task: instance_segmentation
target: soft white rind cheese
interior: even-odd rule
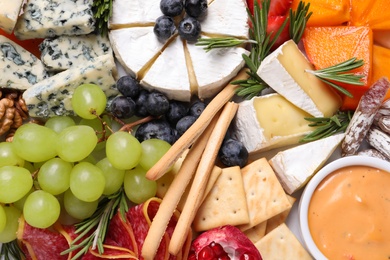
[[[206,53],[202,46],[187,43],[187,48],[192,63],[192,67],[195,75],[198,92],[198,96],[200,99],[212,97],[220,91],[228,82],[233,77],[234,77],[245,64],[241,54],[248,54],[249,52],[243,48],[239,47],[233,48],[213,49]]]
[[[18,89],[23,90],[29,88],[36,83],[48,77],[48,75],[43,65],[39,59],[29,52],[14,42],[4,36],[0,36],[0,87],[7,88]]]
[[[157,90],[167,95],[168,98],[183,101],[190,101],[191,97],[191,89],[189,76],[186,64],[186,60],[183,42],[178,36],[166,47],[161,54],[146,73],[140,83],[146,88],[152,90]]]
[[[115,86],[116,81],[114,77],[116,73],[115,63],[111,55],[98,56],[94,61],[88,62],[84,64],[64,71],[44,80],[39,82],[24,92],[23,97],[26,103],[30,116],[35,117],[50,117],[58,115],[75,115],[71,105],[71,98],[74,91],[79,85],[86,83],[91,83],[99,85],[105,93],[108,99],[119,94]]]
[[[332,136],[308,143],[304,144],[279,152],[268,161],[274,170],[283,187],[287,193],[291,194],[306,184],[309,179],[321,168],[334,152],[344,138],[344,133],[340,133]]]
[[[135,77],[138,78],[142,77],[142,70],[148,67],[148,63],[158,56],[165,45],[158,40],[153,31],[153,27],[139,27],[111,30],[109,36],[112,47],[116,57],[126,71],[126,72]]]
[[[18,16],[20,12],[22,5],[24,1],[22,0],[4,0],[0,1],[0,28],[4,31],[10,34],[11,34],[16,24]]]
[[[111,44],[110,43],[108,37],[94,34],[87,34],[89,35],[69,36],[62,36],[54,38],[47,38],[40,44],[41,60],[44,64],[47,70],[56,72],[65,70],[70,68],[73,66],[77,66],[92,60],[97,57],[108,54],[112,54]]]
[[[214,0],[209,4],[207,14],[205,18],[201,22],[201,27],[202,33],[209,35],[220,35],[237,37],[242,38],[248,38],[248,18],[246,9],[246,5],[245,1],[241,0]]]
[[[79,35],[91,33],[95,28],[95,21],[92,10],[93,0],[29,0],[25,6],[24,5],[23,13],[19,18],[16,25],[14,33],[20,39],[26,39],[43,38],[64,35]]]

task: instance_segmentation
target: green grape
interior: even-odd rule
[[[106,140],[100,140],[104,138],[105,139],[112,134],[108,127],[110,127],[112,123],[110,118],[106,115],[104,115],[101,119],[97,118],[93,119],[81,119],[79,123],[81,125],[86,125],[91,127],[96,131],[99,141],[97,145],[96,146],[94,151],[100,151],[104,149],[106,144]],[[102,121],[107,125],[103,126]],[[103,132],[105,132],[104,134],[103,136]]]
[[[90,155],[89,155],[85,158],[78,162],[88,162],[92,164],[96,164],[97,162],[97,161],[91,153]]]
[[[39,185],[41,189],[48,192],[53,195],[57,195],[62,193],[66,191],[69,187],[70,172],[71,172],[73,165],[70,163],[65,161],[60,158],[54,158],[45,162],[41,167],[38,173],[38,177],[37,178]]]
[[[23,209],[23,214],[25,219],[28,224],[34,227],[39,228],[47,228],[54,224],[58,219],[60,215],[60,204],[55,196],[45,191],[41,190],[36,190],[29,195],[26,200]]]
[[[19,225],[19,216],[20,218],[22,212],[13,206],[11,205],[7,205],[3,207],[6,215],[6,221],[7,219],[6,225],[2,232],[0,232],[0,243],[7,243],[12,241],[16,239],[17,237],[17,232]]]
[[[70,126],[72,126],[76,125],[74,119],[68,116],[55,116],[50,118],[46,121],[45,126],[53,130],[57,133],[59,133],[64,129]]]
[[[13,148],[13,143],[9,142],[1,142],[0,145],[0,167],[5,166],[9,166],[13,165],[18,166],[24,166],[25,161],[21,157],[16,154]]]
[[[14,206],[18,209],[22,211],[24,206],[24,204],[27,198],[34,190],[34,189],[32,186],[31,189],[20,199],[14,202],[13,205]]]
[[[30,124],[25,124],[18,128],[13,138],[14,150],[18,156],[28,161],[33,162],[40,162],[45,161],[54,157],[57,155],[55,144],[57,140],[57,134],[53,130],[43,126],[32,123],[28,123]]]
[[[23,164],[23,168],[27,169],[27,171],[28,169],[30,173],[34,172],[36,170],[34,166],[31,162],[25,161],[24,166]]]
[[[15,166],[4,166],[0,168],[0,203],[11,203],[16,201],[22,198],[31,188],[33,184],[33,180],[30,172],[26,169],[21,167]]]
[[[72,96],[71,104],[73,109],[76,114],[82,118],[88,119],[92,119],[96,118],[96,115],[101,115],[104,111],[106,107],[107,101],[106,95],[98,85],[94,84],[82,84],[76,88]]]
[[[4,208],[0,203],[0,233],[5,229],[6,225],[7,218],[6,215]]]
[[[86,162],[81,162],[74,166],[71,172],[70,179],[70,188],[73,194],[79,199],[87,202],[91,202],[99,199],[99,198],[103,193],[105,185],[105,179],[102,170],[96,166],[90,163]]]
[[[103,193],[105,195],[109,195],[114,193],[120,189],[123,183],[124,178],[125,170],[121,170],[114,168],[108,159],[109,158],[103,158],[95,165],[101,169],[105,178],[105,187]]]
[[[157,185],[156,181],[153,181],[146,178],[146,171],[141,167],[137,166],[137,167],[131,170],[127,170],[125,174],[124,181],[124,188],[126,195],[131,202],[138,204],[145,202],[148,199],[155,196],[157,191]]]
[[[98,200],[90,202],[83,201],[78,199],[71,191],[72,190],[67,190],[64,194],[64,207],[66,211],[71,217],[82,220],[87,218],[91,216],[96,210],[98,206]]]
[[[75,126],[71,126],[61,131],[58,135],[58,140],[56,144],[57,152],[60,158],[64,160],[69,162],[73,162],[80,161],[87,157],[94,149],[97,143],[97,137],[92,127],[81,125],[77,125]]]
[[[135,137],[130,134],[126,132],[119,131],[112,134],[108,139],[106,145],[106,153],[107,157],[113,166],[118,169],[123,170],[131,169],[138,164],[141,157],[142,152],[141,145]]]
[[[171,146],[169,143],[163,140],[157,139],[146,139],[148,140],[144,140],[141,144],[142,150],[142,156],[139,162],[139,163],[144,169],[148,170],[169,150]]]

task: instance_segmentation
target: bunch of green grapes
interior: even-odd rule
[[[65,215],[80,220],[87,218],[95,212],[102,196],[110,195],[121,189],[124,190],[129,200],[134,203],[141,203],[156,195],[157,186],[156,182],[148,180],[145,176],[147,170],[153,166],[170,147],[170,143],[157,139],[149,139],[140,143],[131,133],[122,131],[111,132],[112,126],[110,118],[102,115],[101,107],[106,107],[106,99],[101,98],[102,93],[89,84],[80,86],[73,96],[72,105],[78,116],[74,117],[66,116],[58,116],[50,118],[42,125],[31,123],[27,123],[17,129],[12,142],[0,142],[0,243],[6,243],[16,238],[17,220],[22,214],[27,223],[38,228],[48,228]]]

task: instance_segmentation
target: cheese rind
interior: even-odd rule
[[[311,115],[298,108],[277,93],[273,93],[267,95],[256,97],[239,103],[239,106],[234,123],[235,131],[235,137],[244,144],[249,153],[253,153],[298,143],[301,138],[314,130],[304,118]]]
[[[291,194],[305,185],[310,178],[321,168],[330,157],[339,145],[345,136],[343,132],[332,136],[308,143],[304,144],[279,152],[273,157],[269,161],[283,187],[288,194]]]
[[[84,63],[90,61],[99,56],[110,54],[112,55],[111,45],[107,37],[94,34],[87,34],[89,35],[71,36],[62,36],[54,38],[47,38],[40,44],[41,60],[48,71],[52,71],[59,72]]]
[[[4,1],[0,1],[0,29],[10,34],[11,34],[15,26],[21,9],[24,1],[22,0],[2,0]]]
[[[115,63],[111,55],[106,55],[95,58],[95,60],[76,67],[66,70],[39,82],[24,92],[23,97],[26,103],[30,117],[41,117],[45,118],[60,115],[75,115],[71,103],[71,98],[74,91],[79,85],[86,83],[91,83],[99,85],[105,93],[108,99],[112,98],[118,94],[115,84],[116,82],[114,76],[116,73]]]
[[[327,117],[332,116],[338,110],[341,105],[341,99],[339,95],[314,75],[306,71],[309,70],[315,70],[313,66],[306,58],[294,42],[291,40],[286,42],[265,58],[262,62],[257,72],[260,77],[273,89],[292,103],[308,113],[316,117]]]
[[[48,75],[43,65],[39,59],[29,52],[17,44],[6,37],[0,35],[0,70],[1,74],[0,81],[0,87],[24,90],[31,87],[34,84],[48,77]]]
[[[95,28],[95,20],[92,9],[93,0],[29,0],[24,7],[23,13],[19,18],[16,25],[14,33],[20,39],[26,39],[43,38],[64,35],[79,35],[91,33]]]

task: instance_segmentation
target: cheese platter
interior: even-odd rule
[[[334,0],[328,3],[329,11],[321,13],[318,0],[304,2],[296,0],[135,0],[68,0],[64,1],[20,0],[0,4],[0,97],[0,259],[24,259],[23,255],[36,259],[102,259],[116,255],[121,259],[170,259],[174,257],[186,259],[284,259],[287,255],[294,259],[313,259],[312,251],[301,235],[299,202],[306,185],[323,167],[342,157],[361,155],[389,160],[389,87],[390,70],[383,68],[389,57],[390,25],[377,21],[388,20],[387,13],[378,12],[384,1],[378,0],[364,17],[364,4],[357,1]],[[48,241],[54,241],[55,247],[49,246]]]

